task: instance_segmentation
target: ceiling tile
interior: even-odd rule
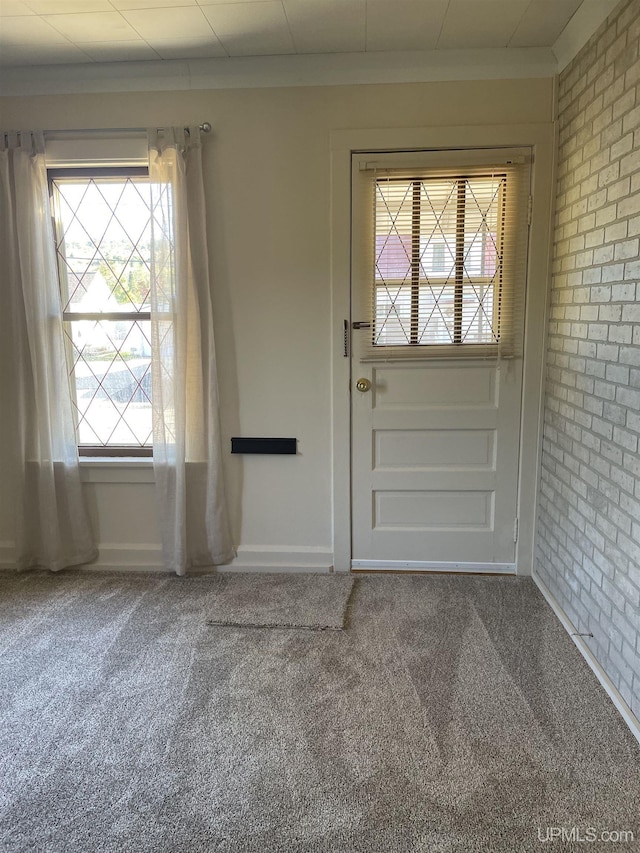
[[[197,0],[111,0],[111,5],[120,11],[124,11],[144,9],[163,9],[167,7],[174,7],[197,6]]]
[[[365,50],[366,18],[366,7],[365,0],[322,0],[313,4],[305,0],[284,0],[284,7],[292,35],[296,51],[300,53],[356,52]]]
[[[218,40],[212,35],[211,39],[207,40],[188,40],[180,41],[174,40],[164,41],[160,40],[151,42],[154,49],[162,59],[188,59],[224,57],[227,55],[224,49]]]
[[[532,0],[509,43],[509,47],[533,47],[553,45],[581,4],[582,0]]]
[[[30,66],[54,64],[81,63],[91,62],[89,58],[85,53],[75,46],[67,42],[63,44],[31,45],[10,45],[1,49],[0,56],[0,65],[22,66],[20,65]]]
[[[118,41],[139,39],[139,35],[135,31],[118,12],[101,12],[74,14],[46,15],[42,18],[73,42],[102,42],[110,40]]]
[[[65,38],[45,21],[36,16],[3,17],[0,29],[0,45],[20,44],[68,43]]]
[[[224,48],[229,56],[287,54],[294,52],[294,47],[285,13],[280,0],[252,0],[248,2],[211,4],[201,7]]]
[[[529,0],[462,0],[450,0],[443,27],[438,43],[438,48],[476,49],[506,47],[514,33],[529,4]]]
[[[55,14],[70,14],[87,13],[99,11],[113,11],[113,7],[109,0],[24,0],[32,10],[32,11],[40,15]]]
[[[422,0],[367,0],[367,50],[379,51],[428,50],[436,48],[449,0],[431,0],[427,3]]]
[[[112,62],[156,60],[160,58],[157,52],[141,39],[136,41],[132,40],[119,42],[115,41],[105,42],[77,43],[77,47],[81,49],[93,60],[99,62]]]
[[[0,61],[4,66],[86,61],[119,62],[135,60],[176,59],[302,53],[337,53],[429,50],[434,49],[533,48],[553,45],[584,0],[0,0]],[[605,0],[587,0],[594,5]]]
[[[27,15],[34,15],[35,13],[21,0],[0,0],[0,17]]]
[[[122,13],[124,17],[132,26],[142,38],[148,41],[155,40],[180,40],[205,39],[212,36],[211,28],[205,16],[200,8],[193,6],[176,8],[164,8],[157,14],[150,10],[127,11]]]

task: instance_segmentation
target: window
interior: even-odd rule
[[[68,364],[75,409],[78,446],[81,455],[151,455],[152,434],[150,309],[151,223],[150,186],[146,167],[135,168],[50,170],[49,175],[56,233],[56,243]]]
[[[448,178],[385,178],[376,180],[375,235],[376,244],[375,259],[376,298],[374,344],[380,346],[415,346],[433,344],[498,344],[499,320],[494,296],[500,285],[503,241],[503,209],[506,177],[502,175],[469,177],[459,176]]]
[[[384,167],[386,156],[392,164],[395,154],[381,155],[379,163],[362,162],[360,167],[369,177],[361,186],[371,195],[372,223],[372,245],[369,256],[370,342],[363,354],[366,359],[441,357],[482,357],[515,354],[521,342],[528,233],[526,216],[529,187],[529,163],[526,154],[514,155],[514,161],[505,156],[501,165],[486,165],[492,152],[451,152],[452,158],[469,156],[472,165],[448,168],[443,164],[448,152],[438,152],[434,167]],[[425,152],[425,161],[433,152]]]

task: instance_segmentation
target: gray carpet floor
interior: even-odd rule
[[[208,581],[213,593],[209,607],[207,624],[243,627],[255,627],[304,628],[314,630],[344,630],[347,608],[354,581],[353,577],[345,574],[239,573],[221,573]]]
[[[207,626],[213,586],[210,579],[66,573],[60,575],[3,573],[0,577],[0,850],[46,853],[142,852],[291,853],[516,853],[520,851],[637,849],[640,836],[640,748],[531,581],[515,578],[446,576],[360,577],[350,598],[346,630],[329,632]],[[549,827],[635,832],[635,844],[542,842]]]

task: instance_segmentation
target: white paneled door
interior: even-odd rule
[[[516,516],[520,385],[520,372],[512,362],[499,365],[480,362],[395,364],[360,363],[354,358],[352,392],[353,533],[353,567],[512,571],[517,530]],[[360,378],[371,382],[369,391],[360,391],[354,386]]]
[[[449,317],[452,331],[466,328],[461,305],[477,298],[490,324],[498,315],[500,272],[482,279],[483,292],[494,286],[492,299],[477,296],[480,286],[473,280],[473,269],[462,269],[462,252],[470,258],[474,237],[469,235],[471,208],[467,202],[466,224],[461,228],[464,171],[456,172],[452,216],[429,197],[429,185],[421,205],[423,223],[415,212],[420,193],[410,177],[408,213],[382,199],[384,209],[392,208],[386,237],[382,213],[371,203],[376,184],[355,166],[353,190],[352,323],[351,339],[352,471],[352,568],[373,569],[515,572],[522,362],[516,345],[505,359],[497,347],[465,345],[464,341],[442,346]],[[433,315],[438,313],[440,349],[414,346],[412,351],[374,345],[384,339],[386,323],[402,330],[403,310],[407,317],[408,339],[412,328],[426,329]],[[478,216],[479,232],[493,234],[493,251],[502,258],[507,253],[487,205]],[[446,248],[439,250],[437,276],[428,265],[433,241]],[[424,217],[428,206],[438,234]],[[442,252],[451,257],[451,266],[442,263]]]

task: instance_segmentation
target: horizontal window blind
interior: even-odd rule
[[[359,209],[371,211],[370,228],[364,230],[368,235],[367,260],[361,269],[368,271],[368,282],[359,286],[369,297],[361,299],[361,310],[366,312],[371,331],[369,343],[363,350],[364,360],[434,357],[513,357],[521,354],[528,238],[529,158],[523,155],[507,157],[485,152],[468,156],[469,162],[445,166],[441,151],[437,165],[389,167],[366,163],[360,182],[366,199]],[[451,159],[461,159],[458,151]]]

